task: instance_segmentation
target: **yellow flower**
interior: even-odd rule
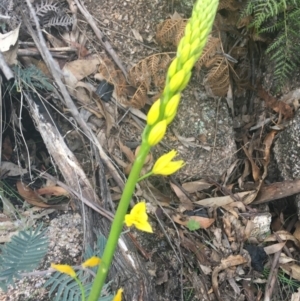
[[[147,115],[147,123],[148,125],[152,125],[158,120],[160,112],[160,106],[161,102],[159,98],[158,100],[153,103]]]
[[[183,160],[173,161],[172,160],[177,154],[178,153],[174,150],[173,150],[168,153],[161,156],[156,162],[153,167],[152,172],[153,174],[168,175],[175,173],[178,170],[184,165],[184,161]]]
[[[154,125],[150,132],[148,136],[148,142],[150,146],[153,146],[160,142],[164,136],[166,132],[167,127],[167,123],[166,120],[163,120]]]
[[[138,229],[146,232],[153,233],[152,227],[151,226],[148,221],[148,216],[146,212],[146,206],[145,202],[140,202],[135,205],[130,212],[130,214],[126,214],[125,217],[125,224],[129,227],[133,225]]]
[[[100,258],[96,256],[92,256],[92,257],[88,259],[84,262],[82,263],[82,267],[85,268],[90,267],[94,267],[100,264],[101,260]]]
[[[52,268],[58,271],[58,272],[66,274],[73,278],[77,277],[76,276],[76,273],[73,268],[69,265],[57,264],[53,264],[52,262],[51,267]]]
[[[121,287],[120,289],[118,289],[117,293],[114,297],[113,301],[121,301],[122,300],[122,296],[123,290]]]

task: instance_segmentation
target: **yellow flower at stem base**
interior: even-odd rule
[[[122,300],[122,296],[123,290],[121,287],[120,289],[118,289],[117,293],[114,297],[113,301],[121,301]]]
[[[140,202],[135,205],[130,212],[130,214],[126,214],[125,217],[125,222],[126,226],[130,227],[133,225],[138,229],[146,232],[153,233],[152,227],[148,221],[148,216],[146,212],[146,206],[145,202]]]
[[[168,153],[161,156],[155,163],[151,172],[153,174],[163,175],[165,176],[170,175],[174,173],[184,166],[184,162],[183,160],[173,161],[171,160],[177,155],[177,151],[173,150]]]
[[[94,267],[100,264],[101,260],[100,258],[96,256],[92,256],[92,257],[88,259],[84,262],[82,263],[82,267],[85,268],[90,267]]]
[[[69,265],[57,264],[53,264],[52,262],[51,267],[52,268],[58,271],[58,272],[66,274],[73,278],[76,278],[76,273],[73,268]]]

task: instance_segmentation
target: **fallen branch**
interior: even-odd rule
[[[300,179],[297,179],[293,180],[288,180],[286,181],[273,183],[269,185],[263,186],[261,188],[255,200],[252,204],[259,204],[284,198],[293,195],[300,193]]]

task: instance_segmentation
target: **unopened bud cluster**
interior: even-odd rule
[[[166,84],[162,96],[153,104],[148,113],[147,118],[146,137],[149,146],[153,146],[160,142],[164,136],[166,131],[167,125],[171,123],[176,116],[178,107],[180,102],[181,92],[187,85],[191,77],[192,69],[200,56],[207,40],[208,35],[211,30],[218,5],[219,0],[200,0],[195,3],[192,16],[186,25],[184,37],[180,40],[177,50],[177,55],[169,67],[167,75]]]

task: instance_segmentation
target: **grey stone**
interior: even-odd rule
[[[279,133],[275,142],[273,150],[274,150],[274,155],[279,173],[283,180],[291,180],[295,179],[300,178],[300,115],[300,111],[298,110],[294,118],[290,121],[288,126],[286,129]],[[300,215],[300,196],[299,193],[296,197],[296,203],[298,210],[298,218]]]
[[[231,117],[225,99],[218,100],[210,97],[199,89],[195,88],[193,89],[187,89],[183,94],[177,117],[172,124],[170,132],[167,135],[167,145],[172,147],[178,151],[180,158],[186,162],[186,166],[176,174],[176,177],[182,181],[193,179],[198,179],[204,177],[210,177],[216,181],[228,168],[236,158],[236,147]],[[179,137],[184,138],[181,141]]]

